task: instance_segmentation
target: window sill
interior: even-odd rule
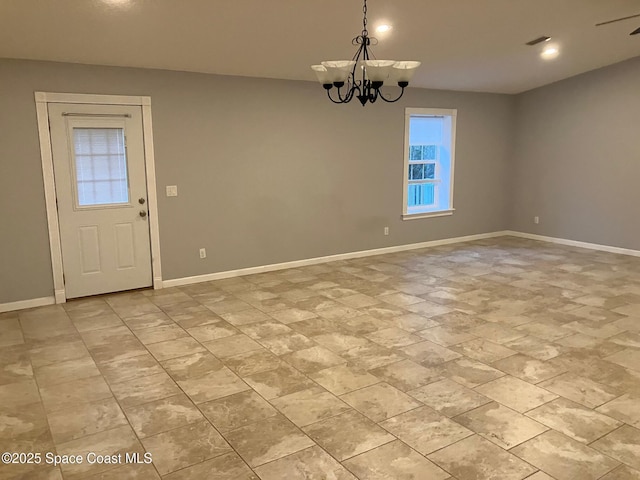
[[[407,214],[403,214],[402,217],[403,220],[413,220],[427,218],[435,217],[448,216],[453,215],[456,209],[448,209],[450,210],[445,210],[430,212],[426,212]]]

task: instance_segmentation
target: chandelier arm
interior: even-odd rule
[[[393,99],[388,99],[383,96],[381,92],[380,93],[379,97],[384,101],[388,103],[392,103],[396,102],[403,96],[405,89],[405,87],[400,87],[401,89],[401,91],[397,98]]]
[[[327,90],[327,95],[330,100],[331,101],[336,104],[340,104],[345,103],[347,102],[340,100],[334,100],[331,95],[330,90]]]

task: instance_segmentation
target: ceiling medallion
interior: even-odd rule
[[[358,48],[352,60],[322,61],[320,65],[311,66],[319,81],[327,92],[329,99],[336,104],[349,103],[353,98],[357,98],[363,106],[368,103],[374,103],[378,99],[391,103],[398,101],[403,95],[404,91],[416,70],[422,62],[412,61],[374,60],[370,47],[377,44],[377,39],[369,36],[367,28],[367,0],[364,0],[363,13],[363,31],[352,40],[352,44]],[[394,99],[386,98],[381,91],[382,85],[397,84],[401,89],[399,95]],[[332,95],[334,86],[336,94]]]

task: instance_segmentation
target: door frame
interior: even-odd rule
[[[150,234],[153,288],[162,289],[162,281],[157,196],[151,110],[151,96],[131,96],[88,94],[58,93],[36,91],[35,96],[38,129],[44,185],[45,199],[53,277],[55,304],[66,303],[66,295],[63,272],[63,265],[53,161],[49,121],[49,103],[69,103],[103,105],[124,105],[141,107],[146,183],[149,210],[148,214]]]

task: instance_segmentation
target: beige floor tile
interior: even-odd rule
[[[458,480],[488,480],[492,479],[509,480],[521,480],[530,476],[536,469],[515,456],[479,436],[475,435],[449,446],[427,457],[432,461],[455,476]]]
[[[206,348],[218,358],[222,358],[240,354],[255,350],[262,349],[261,345],[244,334],[239,334],[202,343]]]
[[[527,334],[506,326],[495,323],[486,323],[483,325],[469,329],[468,332],[476,337],[480,337],[498,344],[503,344],[525,336]]]
[[[188,307],[183,310],[177,309],[172,313],[168,311],[170,318],[183,328],[188,329],[199,326],[217,323],[223,320],[221,318],[210,310],[203,306],[198,304],[197,307]]]
[[[155,480],[160,480],[160,477],[152,464],[124,464],[103,472],[83,478],[83,480]],[[142,462],[144,457],[141,455],[140,457]]]
[[[187,337],[188,335],[186,331],[176,324],[172,324],[170,325],[165,325],[147,328],[135,331],[135,334],[142,343],[146,345]]]
[[[247,325],[239,327],[242,332],[254,340],[264,339],[293,333],[292,329],[286,325],[277,321],[270,320],[268,321]]]
[[[93,349],[97,347],[106,346],[130,339],[135,339],[135,336],[127,326],[122,325],[122,326],[113,327],[102,329],[89,331],[81,333],[82,338],[88,348]]]
[[[623,426],[596,441],[589,446],[637,470],[640,470],[640,430],[628,425]]]
[[[176,380],[185,380],[189,378],[202,376],[208,373],[217,371],[224,367],[222,362],[216,358],[210,353],[205,351],[164,361],[161,366]]]
[[[625,394],[609,402],[604,404],[597,408],[597,411],[604,414],[617,419],[640,429],[640,395],[630,394]]]
[[[444,379],[407,392],[413,397],[445,416],[452,417],[490,402],[490,399],[472,390],[449,379]]]
[[[369,371],[370,373],[379,379],[386,382],[396,388],[405,392],[442,379],[436,368],[430,368],[424,367],[410,360],[404,360]]]
[[[415,480],[423,479],[436,480],[450,479],[449,474],[401,442],[396,440],[345,461],[345,466],[362,480],[394,480],[398,479]]]
[[[330,333],[326,333],[310,337],[311,339],[325,348],[339,354],[350,349],[367,345],[370,343],[367,339],[360,336],[352,335],[340,332],[334,332]]]
[[[46,416],[43,408],[40,402],[36,404],[9,409],[5,404],[2,404],[0,412],[0,449],[4,452],[45,452],[53,449],[53,442]]]
[[[384,302],[397,306],[401,307],[419,303],[424,302],[423,298],[403,293],[396,293],[377,297]]]
[[[436,344],[429,341],[422,341],[422,342],[397,349],[399,351],[410,357],[415,361],[420,363],[424,366],[435,366],[453,360],[460,358],[462,355],[454,351]]]
[[[423,338],[396,327],[384,329],[365,335],[366,338],[384,347],[391,348],[398,348],[418,343],[424,340]]]
[[[100,364],[99,368],[102,374],[109,384],[137,379],[146,376],[158,374],[164,372],[159,363],[148,353],[144,353],[143,355],[126,358],[110,362]]]
[[[568,348],[541,339],[534,336],[526,336],[510,342],[505,343],[503,346],[537,359],[544,361],[554,358],[563,353]]]
[[[280,480],[285,478],[293,480],[314,479],[351,480],[357,480],[353,475],[319,447],[314,446],[288,456],[284,457],[255,469],[262,480]]]
[[[622,424],[612,418],[597,412],[591,409],[586,408],[581,405],[562,398],[559,398],[553,401],[535,409],[527,412],[527,416],[574,439],[584,443],[590,443],[603,436],[622,425]]]
[[[315,387],[308,389],[299,391],[271,400],[271,403],[295,424],[300,427],[306,426],[316,422],[339,414],[349,410],[349,406],[339,399],[330,393],[319,387]]]
[[[180,390],[174,381],[164,371],[163,373],[147,376],[123,382],[113,383],[111,386],[111,390],[122,407],[127,408],[162,399],[179,394]]]
[[[256,467],[289,455],[315,445],[314,442],[288,420],[281,416],[275,416],[226,433],[225,437],[242,458],[252,467]]]
[[[341,357],[353,364],[365,370],[371,370],[403,360],[403,357],[395,351],[372,343],[368,345],[351,349],[341,353]]]
[[[427,317],[413,313],[401,313],[392,315],[389,319],[392,325],[407,331],[410,332],[418,332],[440,325],[435,321]],[[369,311],[370,314],[375,316],[377,313],[374,311]],[[432,338],[428,340],[434,341]],[[433,342],[437,344],[441,342]]]
[[[507,450],[542,433],[549,429],[543,425],[517,412],[497,403],[493,402],[462,414],[454,418],[455,421],[468,428],[486,439]]]
[[[631,468],[624,465],[615,469],[608,474],[600,478],[600,480],[640,480],[640,471]]]
[[[380,425],[388,431],[423,455],[427,455],[473,434],[473,432],[441,415],[428,407],[421,407],[384,421]]]
[[[187,332],[193,337],[200,342],[205,342],[219,339],[238,334],[239,332],[236,328],[225,322],[220,321],[220,322],[202,325],[187,329]]]
[[[338,331],[340,331],[341,323],[337,320],[325,318],[311,318],[313,319],[304,320],[288,324],[294,331],[308,337]]]
[[[530,383],[536,384],[554,377],[566,372],[566,369],[559,365],[549,362],[544,362],[534,358],[521,354],[517,354],[501,360],[495,361],[492,365],[504,372]]]
[[[368,373],[364,370],[354,367],[346,365],[339,365],[311,373],[309,376],[316,382],[335,395],[340,395],[365,387],[372,385],[380,381],[377,377]]]
[[[511,452],[531,464],[559,480],[567,480],[584,479],[594,480],[599,478],[617,466],[618,462],[579,442],[571,439],[553,430],[549,430],[543,434],[528,441],[512,449]]]
[[[85,357],[90,357],[89,352],[82,341],[78,340],[59,344],[36,347],[28,349],[33,368],[35,368],[65,361]]]
[[[150,313],[124,319],[127,326],[133,330],[134,332],[139,330],[163,326],[169,326],[174,325],[174,321],[164,313],[160,312]]]
[[[177,339],[165,341],[148,345],[147,348],[158,361],[162,361],[205,351],[205,348],[193,338],[189,337],[185,337]]]
[[[506,376],[475,388],[476,391],[502,404],[519,412],[523,413],[555,399],[558,396],[544,389],[510,376]]]
[[[153,455],[153,464],[162,476],[188,466],[231,452],[231,448],[224,439],[208,422],[204,421],[188,425],[142,439],[142,443],[147,451]]]
[[[576,375],[572,373],[567,373],[562,375],[541,383],[538,385],[541,387],[587,407],[591,408],[595,408],[617,397],[617,391],[614,389],[593,381],[587,378]]]
[[[118,464],[96,463],[87,462],[87,454],[91,452],[97,455],[113,455],[129,453],[138,453],[142,456],[144,450],[130,427],[126,425],[87,436],[55,446],[58,455],[82,455],[84,462],[76,464],[62,464],[61,468],[65,479],[84,479],[91,475],[115,468]]]
[[[269,313],[269,315],[284,324],[288,324],[305,320],[306,320],[318,317],[315,313],[305,310],[298,308],[285,308],[285,309],[274,311]]]
[[[423,405],[410,396],[395,388],[386,383],[379,383],[374,385],[342,395],[341,398],[350,405],[374,421],[379,422]]]
[[[450,326],[435,326],[418,332],[417,334],[421,337],[434,343],[447,347],[475,339],[475,336],[461,329],[449,327]]]
[[[199,408],[220,432],[225,432],[236,429],[261,420],[277,415],[278,411],[274,408],[254,391],[250,390],[200,404]]]
[[[0,406],[5,409],[12,409],[40,402],[40,394],[36,382],[30,379],[22,381],[3,385],[0,386]]]
[[[32,380],[34,374],[27,348],[23,345],[17,345],[0,348],[0,385],[15,383],[25,380]]]
[[[200,412],[184,394],[173,396],[132,407],[126,408],[125,411],[128,419],[139,438],[148,437],[175,428],[203,420],[204,418]]]
[[[441,376],[449,378],[460,384],[470,388],[483,384],[501,377],[505,375],[505,373],[478,361],[470,359],[466,357],[444,363],[434,368],[439,372]]]
[[[219,313],[221,317],[229,323],[235,326],[245,325],[260,322],[267,321],[271,319],[269,315],[253,307],[249,307],[249,308],[238,311],[222,313],[216,312],[216,310],[212,308],[216,313]]]
[[[236,453],[228,453],[180,470],[163,477],[166,480],[197,480],[201,479],[214,480],[258,480],[259,477],[253,473],[243,460]]]
[[[380,427],[362,415],[352,410],[313,424],[303,428],[304,432],[337,459],[341,461],[395,440],[395,438]]]
[[[359,314],[361,315],[356,315],[346,318],[339,318],[339,328],[344,331],[353,335],[362,336],[379,331],[380,330],[391,328],[392,326],[390,320],[378,318],[368,314]]]
[[[91,357],[81,357],[81,358],[70,360],[36,368],[34,371],[36,379],[40,387],[59,384],[100,375],[100,371]]]
[[[76,380],[61,384],[40,387],[40,393],[45,409],[48,413],[99,400],[111,398],[112,394],[108,386],[102,377],[97,376],[89,378]]]
[[[452,349],[466,356],[479,361],[489,363],[511,356],[517,352],[503,345],[497,344],[485,339],[476,339],[456,345]]]
[[[53,438],[56,444],[59,444],[124,425],[127,425],[127,421],[118,404],[112,396],[105,399],[73,406],[67,409],[56,411],[47,415],[49,424]]]
[[[264,349],[255,350],[230,357],[224,358],[224,364],[238,375],[243,377],[278,368],[282,362],[279,357]]]
[[[634,348],[629,348],[622,351],[609,356],[605,358],[605,360],[618,364],[626,368],[637,371],[640,371],[640,349]]]
[[[347,362],[333,352],[321,346],[317,346],[301,350],[282,356],[282,359],[297,369],[304,373],[309,373]]]
[[[250,387],[231,371],[226,366],[218,370],[212,371],[201,376],[193,377],[177,381],[181,389],[189,396],[191,400],[197,404],[220,398],[237,393],[248,390]]]
[[[258,340],[262,345],[276,355],[283,355],[315,346],[316,344],[305,336],[298,333],[292,333],[273,337],[265,338]]]
[[[93,317],[76,319],[72,318],[74,325],[79,332],[83,332],[105,328],[117,327],[123,325],[122,319],[113,313],[108,313],[104,315]]]
[[[268,400],[309,388],[315,386],[314,382],[307,377],[288,365],[283,365],[276,369],[249,376],[244,379],[248,384],[262,396]]]

